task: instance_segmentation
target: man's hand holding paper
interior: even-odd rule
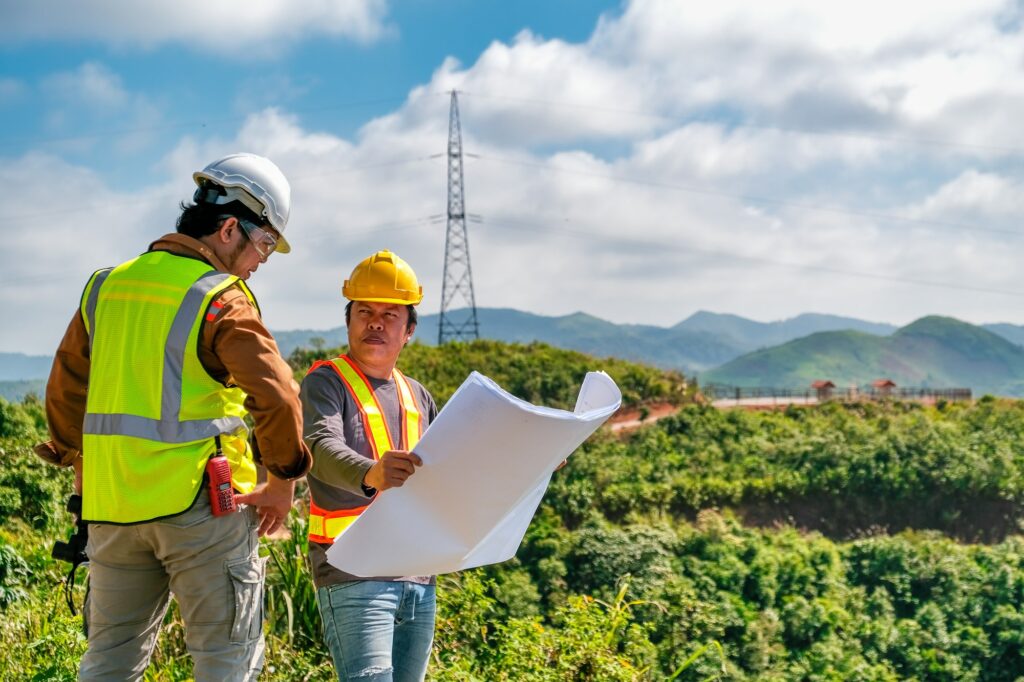
[[[378,492],[402,486],[409,477],[415,472],[415,468],[422,465],[422,459],[415,453],[403,450],[389,450],[368,470],[364,477],[363,482],[366,486],[377,490]]]
[[[385,491],[334,543],[326,555],[331,564],[354,575],[393,575],[445,573],[506,560],[513,556],[546,489],[551,473],[592,433],[618,409],[622,397],[615,383],[603,372],[590,372],[585,379],[574,412],[533,405],[513,396],[486,377],[475,372],[458,389],[415,447],[425,466],[406,479],[401,489]]]

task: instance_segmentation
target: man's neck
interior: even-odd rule
[[[170,233],[153,242],[150,246],[149,250],[163,250],[179,255],[183,255],[204,260],[221,272],[228,272],[228,268],[218,255],[204,239],[198,239],[179,233]]]
[[[365,375],[369,377],[381,380],[387,380],[391,379],[393,371],[398,361],[386,365],[368,364],[361,359],[349,353],[348,356]]]

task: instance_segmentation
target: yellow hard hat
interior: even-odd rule
[[[405,261],[389,250],[382,250],[363,260],[354,269],[349,279],[344,281],[343,295],[350,300],[415,305],[422,301],[422,289],[413,270]]]

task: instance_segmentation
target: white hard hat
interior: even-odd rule
[[[209,182],[223,189],[225,193],[213,192],[197,192],[196,201],[217,204],[226,204],[232,201],[239,201],[276,229],[279,234],[276,251],[287,254],[291,249],[283,234],[287,223],[290,211],[290,184],[278,167],[267,158],[249,153],[235,153],[214,161],[201,170],[194,173],[193,178],[201,190]]]

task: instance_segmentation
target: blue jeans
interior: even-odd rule
[[[433,640],[436,605],[435,586],[408,582],[354,581],[322,587],[317,590],[317,600],[324,627],[324,636],[340,681],[379,682],[418,682],[424,679]]]

